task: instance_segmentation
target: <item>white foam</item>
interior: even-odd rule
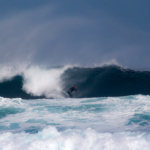
[[[8,127],[8,128],[4,129],[5,132],[8,131],[16,132],[21,131],[28,129],[33,126],[37,129],[44,127],[48,125],[53,125],[60,128],[72,128],[84,129],[90,127],[94,129],[99,132],[110,132],[131,131],[135,131],[139,130],[141,131],[145,131],[149,130],[150,125],[148,119],[142,119],[138,122],[134,121],[136,118],[135,114],[141,114],[149,116],[150,108],[150,100],[149,102],[150,97],[148,96],[136,95],[138,96],[124,97],[117,97],[99,98],[71,99],[67,98],[59,99],[26,100],[16,99],[10,99],[0,98],[0,104],[2,108],[9,108],[13,110],[18,110],[18,108],[25,111],[22,111],[11,114],[8,113],[5,117],[1,118],[0,121],[1,126]],[[11,125],[12,122],[18,124],[19,128],[18,127],[14,129]],[[147,123],[144,127],[139,124],[143,122]],[[6,109],[7,112],[10,109]]]
[[[56,97],[54,98],[62,97],[61,92],[62,94],[62,89],[61,78],[60,78],[63,73],[68,67],[59,68],[47,69],[40,69],[42,68],[35,66],[37,67],[31,67],[27,70],[24,73],[24,79],[23,90],[24,90],[28,93],[38,96],[45,95],[47,97]]]
[[[97,98],[73,99],[69,99],[33,100],[11,99],[0,98],[0,106],[7,108],[18,108],[25,109],[25,112],[19,112],[16,114],[9,114],[5,117],[0,119],[1,126],[7,127],[10,129],[1,131],[0,136],[0,150],[15,150],[41,150],[45,149],[58,150],[56,149],[65,150],[124,150],[150,150],[150,138],[149,129],[149,125],[143,126],[139,126],[138,124],[127,126],[126,125],[130,118],[134,117],[134,114],[149,114],[150,110],[150,96],[137,95],[135,96],[119,97]],[[35,134],[31,134],[23,132],[27,129],[31,129],[32,126],[39,128],[43,128],[43,130]],[[14,123],[18,124],[19,128],[14,129],[10,127],[10,123]],[[104,109],[101,111],[93,111],[92,107],[96,107]],[[53,128],[49,125],[54,123]],[[37,122],[38,120],[42,120],[46,122],[41,121]],[[61,130],[59,132],[56,127]],[[61,128],[66,127],[62,130]],[[75,127],[72,129],[68,128]]]
[[[63,97],[62,94],[62,87],[61,78],[60,78],[64,71],[71,66],[65,66],[61,68],[54,68],[50,69],[44,68],[37,66],[30,66],[29,68],[27,64],[23,64],[25,65],[10,66],[12,65],[0,66],[1,73],[0,76],[0,82],[2,82],[5,80],[11,80],[14,76],[18,75],[22,75],[23,77],[23,90],[28,93],[35,96],[41,96],[43,95],[47,97],[53,97],[58,98]]]
[[[99,133],[89,128],[85,130],[68,130],[60,132],[57,131],[56,128],[52,127],[48,127],[39,132],[36,134],[29,134],[24,132],[15,134],[9,133],[4,133],[0,135],[0,149],[5,150],[49,150],[47,149],[54,150],[106,150],[149,150],[150,148],[150,136],[149,134],[134,132],[135,133],[129,132],[107,133]]]

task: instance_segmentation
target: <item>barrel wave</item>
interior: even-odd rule
[[[125,69],[121,67],[112,65],[111,66],[95,67],[69,67],[65,69],[61,72],[57,78],[53,79],[56,73],[54,75],[54,71],[48,72],[45,78],[45,74],[37,73],[31,75],[26,79],[26,75],[19,74],[8,80],[5,80],[0,83],[0,96],[4,97],[13,98],[17,97],[25,99],[47,98],[55,98],[60,96],[63,97],[67,97],[66,93],[71,86],[77,85],[79,92],[73,93],[75,98],[86,98],[97,97],[120,96],[135,95],[137,94],[150,95],[150,71],[137,71],[129,69]],[[43,80],[45,82],[50,79],[51,80],[48,85],[43,84]],[[60,71],[63,67],[59,67],[54,70]],[[50,89],[54,95],[47,94]],[[24,87],[27,83],[27,81],[29,82],[25,89]],[[38,74],[39,78],[37,78],[37,74]],[[34,80],[34,84],[32,83]],[[36,89],[39,88],[39,90]],[[25,74],[25,70],[24,73]]]
[[[148,71],[136,71],[129,69],[124,69],[120,67],[116,66],[105,66],[107,67],[87,68],[80,68],[76,67],[72,69],[68,69],[63,75],[63,80],[65,83],[66,90],[72,85],[77,83],[78,87],[81,91],[78,95],[78,97],[96,97],[121,96],[134,95],[138,94],[149,95],[150,93],[150,72]]]

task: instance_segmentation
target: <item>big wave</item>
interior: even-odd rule
[[[74,97],[79,98],[101,97],[116,96],[123,96],[141,94],[146,95],[150,94],[149,86],[150,88],[150,71],[137,71],[129,69],[121,68],[123,67],[112,65],[108,65],[110,66],[92,67],[68,66],[61,67],[45,68],[34,66],[29,67],[17,70],[16,68],[1,68],[0,82],[0,96],[5,97],[11,98],[18,97],[26,99],[39,98],[43,97],[44,98],[57,98],[68,97],[67,93],[68,89],[74,85],[77,85],[79,92],[78,93],[74,93]]]

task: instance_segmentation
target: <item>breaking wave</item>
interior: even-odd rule
[[[12,69],[8,69],[11,71],[5,71],[0,78],[1,81],[0,86],[0,96],[5,97],[13,98],[18,97],[26,99],[37,98],[60,98],[69,96],[66,93],[70,87],[76,84],[80,92],[74,93],[74,97],[79,98],[99,97],[118,96],[136,95],[137,94],[150,95],[150,71],[137,71],[129,69],[125,69],[119,66],[109,65],[111,66],[96,67],[90,68],[92,67],[74,67],[70,66],[50,68],[31,67],[17,71],[11,75]]]

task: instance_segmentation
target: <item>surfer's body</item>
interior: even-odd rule
[[[72,98],[73,97],[72,92],[75,91],[79,91],[75,88],[77,88],[76,84],[75,86],[70,88],[68,91],[69,96]]]

